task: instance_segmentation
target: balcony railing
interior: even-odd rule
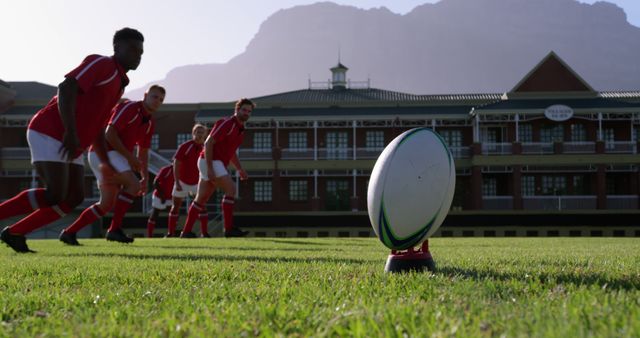
[[[552,154],[554,153],[553,144],[552,142],[538,142],[536,143],[522,143],[522,154]]]
[[[282,160],[314,160],[314,148],[282,148]]]
[[[482,154],[485,155],[507,155],[512,153],[512,144],[510,143],[490,143],[484,142],[486,143],[482,143]]]
[[[542,210],[573,210],[596,209],[597,205],[597,197],[593,195],[564,195],[560,196],[527,196],[523,197],[523,209]]]
[[[638,201],[638,195],[611,195],[606,197],[607,209],[638,209],[639,206]]]
[[[30,159],[30,151],[28,147],[6,147],[4,148],[0,148],[0,158],[6,159],[19,160],[26,159]]]
[[[513,209],[513,196],[483,196],[483,200],[482,209],[487,210],[509,210]]]
[[[272,151],[271,148],[267,149],[258,149],[246,148],[244,149],[240,148],[238,157],[242,160],[269,160],[273,159]]]
[[[566,154],[592,154],[596,152],[595,146],[595,142],[565,142],[562,144],[563,148],[562,152]]]
[[[383,150],[384,148],[365,147],[363,148],[356,148],[356,159],[377,159]]]
[[[471,156],[471,148],[469,147],[449,147],[454,158],[460,159],[461,158],[470,158]]]
[[[614,142],[605,142],[605,153],[630,154],[637,154],[637,143],[629,141],[616,141]]]
[[[353,158],[353,152],[352,148],[318,148],[318,160],[349,160]]]

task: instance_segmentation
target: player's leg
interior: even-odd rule
[[[184,227],[180,237],[185,238],[192,238],[196,236],[192,233],[192,228],[196,220],[200,218],[202,213],[206,213],[206,203],[215,190],[215,184],[208,180],[200,178],[197,189],[196,197],[189,207],[187,215],[187,219]]]
[[[172,194],[173,200],[173,204],[170,210],[168,218],[168,229],[166,237],[174,237],[176,236],[175,232],[181,206],[183,202],[183,198],[186,197],[186,193],[182,198],[182,192],[176,191],[174,186],[174,190]]]
[[[119,172],[118,178],[123,187],[122,188],[117,196],[113,212],[113,218],[107,233],[107,240],[125,243],[129,243],[133,242],[133,238],[127,236],[122,230],[122,221],[126,213],[132,205],[137,194],[140,190],[140,183],[136,175],[130,170]]]
[[[229,174],[216,178],[216,185],[224,191],[224,195],[221,202],[221,206],[223,214],[225,237],[241,237],[245,236],[249,233],[234,226],[233,219],[233,214],[235,202],[236,190],[235,183]]]

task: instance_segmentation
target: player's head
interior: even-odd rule
[[[207,128],[203,125],[198,123],[193,126],[192,131],[192,138],[195,142],[199,144],[203,144],[206,138]]]
[[[247,98],[241,98],[236,102],[235,107],[235,113],[234,113],[240,121],[244,123],[245,122],[250,118],[252,112],[256,105],[252,101]]]
[[[135,70],[139,66],[143,52],[143,47],[144,37],[140,32],[134,29],[126,27],[117,31],[114,35],[113,39],[114,55],[121,66],[127,70]]]
[[[166,93],[166,90],[161,86],[157,85],[153,85],[145,92],[144,96],[143,103],[146,109],[151,113],[152,113],[158,110],[164,101]]]

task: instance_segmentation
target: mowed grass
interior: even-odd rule
[[[437,273],[385,274],[383,269],[388,251],[375,239],[307,239],[279,238],[221,239],[140,239],[128,246],[99,240],[81,240],[83,247],[68,247],[55,240],[32,240],[28,242],[37,254],[16,254],[5,247],[0,248],[0,336],[128,336],[132,337],[183,336],[420,336],[473,336],[640,337],[640,241],[636,238],[435,238],[429,243],[438,267]]]

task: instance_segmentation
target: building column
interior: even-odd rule
[[[472,167],[471,184],[471,200],[472,198],[471,205],[473,210],[481,210],[483,206],[482,199],[482,176],[481,167],[477,166]]]
[[[319,211],[320,209],[320,199],[318,193],[318,171],[316,168],[314,171],[314,191],[311,202],[312,211]]]
[[[352,190],[353,192],[350,201],[351,210],[354,211],[358,211],[358,206],[359,198],[357,192],[357,170],[353,168],[352,173],[352,181],[353,179],[352,186]]]
[[[597,207],[597,209],[606,209],[606,165],[602,164],[597,164],[596,183]]]
[[[511,167],[513,170],[512,175],[513,197],[513,210],[519,210],[523,209],[522,188],[521,180],[522,172],[522,165],[515,165]]]

